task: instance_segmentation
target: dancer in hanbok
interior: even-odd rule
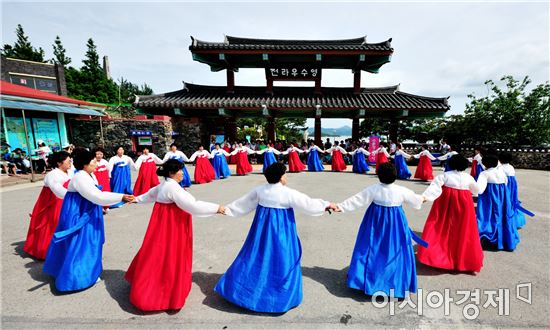
[[[471,169],[470,173],[473,178],[477,181],[478,178],[480,173],[484,170],[484,167],[482,163],[482,152],[484,152],[484,150],[480,147],[476,147],[474,150],[475,156],[472,158],[467,159],[472,163],[471,165]]]
[[[390,158],[390,154],[387,151],[387,145],[385,142],[381,142],[379,148],[373,151],[372,154],[376,155],[376,173],[378,173],[378,169],[380,165],[389,162],[388,158]]]
[[[263,164],[262,173],[265,173],[266,169],[272,164],[277,162],[277,156],[281,154],[281,152],[274,148],[272,142],[270,145],[269,143],[267,148],[259,151],[256,151],[256,154],[260,155],[263,154]]]
[[[476,213],[479,233],[482,243],[499,250],[513,251],[516,247],[520,240],[516,221],[514,218],[514,211],[510,196],[510,192],[507,188],[508,179],[505,173],[501,168],[497,168],[498,162],[498,157],[492,154],[486,154],[482,160],[486,170],[481,173],[478,178],[479,195],[478,196]]]
[[[180,187],[179,183],[183,178],[183,164],[176,160],[167,160],[158,171],[158,175],[165,177],[165,181],[145,194],[136,198],[136,203],[155,203],[152,212],[147,230],[141,247],[133,259],[125,275],[125,279],[131,284],[130,295],[130,301],[134,306],[143,311],[178,310],[183,307],[192,285],[192,266],[193,240],[192,217],[205,217],[224,212],[224,207],[213,203],[198,201],[188,192]]]
[[[456,151],[454,146],[448,145],[448,152],[436,158],[442,162],[444,162],[444,170],[445,172],[453,170],[448,167],[448,162],[447,160],[451,157],[459,153]]]
[[[124,149],[121,145],[115,148],[116,155],[110,158],[109,162],[110,178],[110,183],[111,191],[115,193],[133,195],[133,191],[131,185],[131,167],[135,168],[135,164],[131,157],[124,155]],[[122,206],[125,202],[121,202],[110,206],[110,208],[117,208]]]
[[[109,162],[104,159],[105,149],[99,147],[94,150],[97,165],[96,169],[94,173],[98,182],[102,189],[100,190],[110,192],[111,190],[110,185],[109,166]]]
[[[149,152],[149,149],[146,145],[142,150],[142,155],[139,156],[135,163],[135,167],[139,172],[134,187],[134,194],[137,196],[146,193],[150,189],[156,186],[160,183],[158,177],[156,173],[157,166],[164,162],[154,154]]]
[[[414,177],[421,180],[425,181],[429,181],[433,180],[433,169],[431,164],[431,160],[437,160],[430,152],[427,145],[422,145],[422,151],[418,154],[417,154],[412,157],[419,159],[419,162],[416,169]]]
[[[534,217],[535,214],[521,206],[521,202],[518,197],[518,186],[515,174],[515,169],[510,163],[513,158],[512,154],[508,152],[501,152],[498,156],[499,160],[501,164],[501,168],[507,176],[508,182],[506,186],[510,194],[511,201],[513,213],[513,217],[515,220],[517,228],[520,229],[526,224],[525,215],[532,217]]]
[[[478,189],[476,181],[467,173],[463,172],[469,165],[468,160],[461,155],[454,155],[447,160],[447,164],[450,170],[436,177],[423,194],[427,201],[434,202],[425,224],[422,235],[422,239],[430,243],[429,248],[419,247],[418,254],[418,260],[424,264],[437,268],[460,271],[479,272],[483,265],[483,253],[480,241],[472,194],[477,195]]]
[[[55,288],[61,292],[81,290],[88,288],[97,282],[102,271],[102,250],[105,239],[102,206],[115,204],[121,202],[131,202],[135,198],[131,195],[107,192],[103,192],[99,189],[97,181],[93,173],[96,167],[95,154],[84,149],[77,149],[72,153],[75,167],[78,171],[70,181],[62,206],[59,221],[49,247],[43,271],[55,278]]]
[[[313,172],[323,171],[324,167],[320,158],[319,153],[325,153],[325,151],[320,148],[312,141],[309,148],[306,152],[308,153],[307,162],[308,171]]]
[[[416,194],[410,189],[394,184],[396,177],[396,169],[392,163],[384,163],[379,166],[378,170],[379,184],[372,185],[341,203],[337,204],[338,211],[349,212],[359,209],[367,208],[358,233],[347,277],[347,285],[351,288],[363,291],[366,295],[383,295],[404,298],[410,293],[415,293],[417,289],[417,281],[415,259],[412,243],[412,239],[421,245],[428,246],[409,227],[402,205],[406,203],[416,209],[420,209],[424,199],[421,195]]]
[[[412,156],[405,152],[401,143],[397,143],[395,154],[391,156],[394,160],[395,165],[397,173],[397,178],[402,180],[406,180],[410,179],[411,175],[412,175],[406,163],[406,160],[410,159]]]
[[[66,194],[69,181],[68,171],[71,166],[71,161],[69,153],[63,151],[53,153],[48,158],[49,167],[55,168],[44,177],[44,185],[38,198],[30,215],[30,222],[24,247],[24,251],[36,259],[40,260],[44,260],[53,235],[58,223],[64,196]]]
[[[281,163],[273,163],[264,174],[269,183],[258,187],[241,198],[226,206],[226,215],[235,216],[243,216],[255,210],[256,211],[251,228],[242,248],[234,261],[215,286],[215,291],[231,303],[256,312],[275,313],[283,313],[300,304],[302,299],[301,247],[296,228],[294,210],[312,216],[322,216],[327,208],[335,209],[335,205],[320,199],[313,199],[302,193],[286,187],[286,166]]]
[[[284,151],[280,154],[287,155],[288,155],[289,172],[296,173],[304,171],[306,167],[302,162],[300,159],[299,154],[304,153],[304,151],[298,148],[297,148],[295,144],[291,144],[289,148],[285,151]]]
[[[361,174],[366,174],[370,169],[364,156],[369,157],[370,153],[362,147],[359,147],[348,154],[352,155],[353,159],[353,166],[352,170],[354,173]]]
[[[170,159],[175,159],[179,161],[183,164],[182,173],[183,171],[183,178],[180,183],[180,186],[186,188],[184,187],[189,187],[192,185],[190,176],[185,166],[185,162],[189,162],[189,160],[187,156],[181,151],[177,149],[177,145],[173,143],[170,146],[170,151],[168,151],[165,155],[163,159],[163,163]]]
[[[338,172],[345,171],[347,168],[342,155],[347,154],[346,150],[340,146],[338,141],[335,141],[333,146],[325,151],[330,154],[332,157],[331,170],[334,172]]]
[[[207,183],[212,181],[216,179],[216,174],[209,159],[212,157],[210,153],[201,145],[200,144],[199,150],[194,153],[189,159],[190,163],[196,160],[194,175],[195,183],[200,184]]]
[[[214,169],[215,175],[215,180],[222,178],[227,178],[232,175],[228,166],[227,158],[230,154],[224,149],[222,149],[219,143],[215,143],[215,149],[211,153],[211,159],[212,165]]]
[[[248,159],[248,154],[252,154],[256,152],[240,143],[238,145],[231,154],[231,155],[235,156],[236,162],[236,169],[237,175],[245,175],[253,171],[253,169]]]

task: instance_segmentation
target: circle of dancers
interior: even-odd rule
[[[246,240],[231,265],[215,285],[215,292],[231,303],[255,312],[283,313],[299,305],[302,299],[301,247],[296,227],[299,214],[321,216],[327,212],[365,212],[355,242],[347,278],[347,286],[370,295],[383,295],[404,298],[417,290],[416,264],[412,241],[419,244],[418,261],[435,268],[465,272],[480,272],[483,266],[483,247],[513,252],[520,240],[518,229],[525,226],[525,215],[535,215],[521,206],[511,153],[498,153],[476,149],[474,158],[468,159],[453,150],[438,158],[445,161],[445,172],[434,178],[430,161],[436,159],[425,145],[417,155],[409,155],[398,145],[392,156],[383,142],[373,153],[377,159],[375,169],[379,182],[338,203],[313,198],[287,186],[287,167],[276,159],[281,155],[288,156],[289,172],[324,171],[319,154],[326,153],[332,156],[332,171],[346,171],[343,155],[353,156],[353,173],[367,173],[370,169],[365,157],[371,154],[361,147],[349,152],[337,143],[325,150],[312,143],[306,151],[292,145],[282,153],[270,145],[258,152],[240,144],[231,152],[217,144],[210,153],[201,146],[189,158],[173,144],[162,160],[146,148],[135,162],[125,154],[122,146],[115,148],[116,155],[105,161],[105,150],[98,148],[94,152],[79,147],[70,154],[64,151],[54,153],[47,159],[53,170],[45,176],[44,185],[32,212],[24,251],[37,260],[45,260],[43,271],[54,279],[56,291],[67,292],[86,290],[101,279],[104,236],[104,215],[109,209],[133,203],[154,203],[147,230],[141,246],[124,276],[131,286],[129,300],[138,309],[144,311],[178,310],[183,307],[191,288],[193,245],[192,218],[218,214],[239,218],[254,211],[254,217]],[[186,188],[192,184],[184,162],[195,162],[194,183],[200,184],[232,176],[227,160],[234,157],[237,175],[245,175],[253,170],[247,158],[251,153],[263,156],[263,173],[267,182],[227,205],[196,200]],[[402,205],[407,204],[419,210],[426,201],[433,203],[420,238],[411,230]],[[420,159],[414,178],[433,181],[421,195],[394,182],[398,179],[409,179],[412,175],[405,161],[413,158]],[[131,167],[139,171],[136,183],[131,187]],[[307,164],[301,163],[300,153],[307,153]],[[477,196],[477,209],[472,197]],[[464,172],[471,165],[471,173]]]

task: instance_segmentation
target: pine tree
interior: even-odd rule
[[[20,23],[18,25],[16,30],[17,40],[13,46],[6,44],[3,46],[2,55],[7,57],[31,61],[44,62],[44,58],[45,54],[43,49],[41,47],[37,49],[32,46],[27,37]]]
[[[64,67],[69,66],[67,65],[71,63],[71,58],[65,55],[66,51],[66,50],[63,45],[59,36],[56,36],[53,47],[53,52],[55,57],[53,60],[60,65]]]

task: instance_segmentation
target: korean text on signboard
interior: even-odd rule
[[[279,78],[282,79],[312,79],[312,80],[320,78],[321,69],[317,68],[293,67],[282,67],[280,68],[267,68],[266,73],[267,77],[275,79]]]

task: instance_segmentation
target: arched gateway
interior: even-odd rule
[[[191,37],[192,43],[189,48],[195,61],[208,64],[213,72],[227,70],[227,86],[208,86],[184,83],[184,88],[177,91],[147,96],[137,96],[136,106],[149,113],[191,118],[200,123],[204,135],[213,133],[224,134],[233,142],[236,135],[236,119],[240,117],[267,117],[268,139],[275,140],[274,117],[292,117],[315,118],[315,142],[321,143],[321,118],[352,118],[352,139],[358,139],[360,118],[375,117],[387,118],[393,123],[390,138],[397,139],[397,124],[400,119],[407,118],[443,116],[450,108],[447,98],[437,98],[414,95],[400,91],[398,86],[375,88],[361,88],[360,83],[361,72],[378,73],[381,66],[390,61],[393,50],[390,39],[380,43],[368,43],[366,37],[341,40],[280,40],[243,38],[226,36],[224,42],[205,42]],[[234,76],[240,67],[265,69],[266,87],[234,86]],[[347,69],[353,72],[353,87],[346,88],[334,87],[323,87],[321,83],[323,69]],[[273,81],[314,81],[315,87],[283,87],[273,86]]]

